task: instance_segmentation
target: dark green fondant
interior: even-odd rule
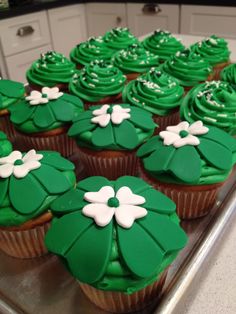
[[[12,145],[8,139],[7,138],[6,134],[1,131],[0,132],[0,158],[5,156],[9,155],[12,150]]]
[[[9,80],[4,80],[0,79],[0,110],[4,109],[8,109],[11,105],[15,104],[16,102],[24,97],[25,91],[24,85],[21,83]]]

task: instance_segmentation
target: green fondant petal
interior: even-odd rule
[[[176,149],[175,153],[169,165],[169,169],[176,177],[185,182],[189,182],[189,183],[198,181],[201,175],[201,159],[194,146],[187,145]]]
[[[71,188],[71,185],[66,176],[62,175],[61,172],[54,168],[45,164],[43,165],[42,163],[41,167],[31,172],[31,173],[42,185],[47,191],[50,194],[57,194],[62,193],[66,191]]]
[[[230,170],[232,166],[232,152],[224,146],[223,145],[205,138],[201,138],[200,143],[197,147],[198,150],[203,157],[207,160],[209,164],[213,165],[213,166],[223,170]]]
[[[23,123],[26,121],[31,117],[36,109],[36,107],[34,106],[30,106],[28,102],[24,101],[25,102],[22,102],[16,106],[15,106],[10,109],[11,113],[11,114],[10,118],[12,123],[19,124]]]
[[[67,260],[68,266],[71,271],[73,275],[81,281],[86,283],[91,284],[99,280],[104,275],[108,265],[111,252],[112,242],[112,236],[113,226],[111,222],[110,224],[103,228],[93,225],[80,236],[79,240],[74,243],[74,244],[65,256]]]
[[[10,177],[9,190],[9,194],[10,200],[12,204],[16,211],[22,214],[29,214],[35,211],[41,206],[45,199],[48,195],[37,180],[29,173],[25,178],[18,179],[13,176]],[[23,197],[28,196],[30,197]]]
[[[114,134],[115,139],[117,144],[124,148],[129,149],[135,149],[133,148],[137,147],[138,143],[139,142],[137,133],[134,126],[129,122],[126,120],[124,120],[120,125],[114,126],[116,125],[113,126]]]
[[[156,150],[159,146],[163,146],[162,142],[159,136],[154,136],[139,148],[137,152],[137,156],[139,157],[143,157],[148,155]]]
[[[53,222],[51,227],[46,235],[45,242],[46,246],[49,250],[55,254],[60,254],[58,255],[64,256],[71,247],[75,242],[93,222],[91,219],[86,219],[81,212],[74,212],[76,213],[71,213],[60,218]]]
[[[161,145],[163,146],[159,146],[157,150],[144,160],[144,165],[145,169],[149,171],[159,172],[165,171],[169,169],[169,164],[175,153],[176,149],[172,146],[167,146]]]
[[[51,204],[51,208],[54,214],[63,214],[71,212],[76,210],[81,209],[88,203],[84,201],[84,191],[76,190],[73,189],[68,191],[58,198]]]
[[[111,123],[110,123],[105,127],[97,127],[92,134],[92,143],[98,147],[105,147],[113,144],[114,143],[114,139],[113,130]]]
[[[74,122],[80,121],[83,120],[91,120],[93,116],[92,111],[88,110],[79,114],[74,118]]]
[[[90,131],[96,128],[96,124],[91,123],[91,122],[86,119],[87,120],[82,120],[74,123],[70,128],[68,132],[68,135],[74,137],[72,136],[77,136],[82,133],[85,132]]]
[[[2,80],[1,78],[0,85],[0,94],[2,94],[8,97],[15,98],[19,98],[23,97],[25,89],[23,84],[19,82],[8,80]]]
[[[53,167],[59,170],[66,171],[74,170],[75,167],[73,163],[66,159],[62,157],[61,156],[61,155],[56,152],[50,151],[38,151],[38,153],[42,153],[44,157],[42,158],[40,162],[43,164],[45,164]]]
[[[155,128],[156,126],[156,125],[153,120],[151,116],[152,115],[148,115],[143,111],[142,113],[142,111],[140,112],[135,110],[131,110],[131,116],[129,120],[137,127],[139,127],[145,130],[151,130]]]
[[[52,101],[49,104],[49,106],[54,115],[56,119],[56,120],[66,122],[72,122],[74,115],[74,109],[73,105],[69,103],[64,101],[59,98],[58,100]]]
[[[176,211],[176,206],[174,202],[169,198],[162,193],[156,190],[152,189],[148,189],[140,193],[140,195],[144,197],[146,201],[142,206],[147,209],[152,210],[161,214],[170,214]]]
[[[38,105],[35,111],[34,120],[35,125],[40,128],[44,128],[48,127],[54,123],[55,122],[55,118],[52,111],[49,106],[43,104],[43,105]]]
[[[145,219],[140,219],[138,222],[151,236],[162,249],[167,253],[178,250],[182,249],[186,245],[187,239],[186,235],[182,229],[167,216],[157,214],[149,211]]]
[[[143,191],[151,188],[149,184],[146,183],[146,182],[139,178],[131,176],[121,176],[123,177],[119,177],[115,182],[115,191],[118,191],[121,187],[125,186],[129,187],[132,191],[133,193],[137,194],[142,192]]]
[[[1,205],[4,200],[8,190],[8,184],[9,180],[8,178],[6,179],[2,179],[1,177],[0,182],[0,208],[1,206]]]
[[[149,234],[138,224],[134,223],[130,229],[124,229],[121,227],[117,226],[118,236],[118,241],[120,250],[122,257],[125,262],[127,266],[135,275],[139,277],[146,278],[151,276],[155,274],[160,266],[163,260],[164,253]]]
[[[82,111],[83,107],[83,104],[81,100],[81,99],[76,96],[70,94],[64,93],[62,97],[59,99],[66,101],[68,103],[72,103],[74,105],[79,109],[79,107]]]
[[[99,190],[104,186],[112,186],[112,184],[109,180],[104,177],[100,176],[92,176],[94,177],[89,177],[81,181],[77,184],[77,188],[86,191],[91,191],[95,192]]]

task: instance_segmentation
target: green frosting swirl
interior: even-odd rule
[[[116,53],[112,59],[113,64],[119,68],[122,72],[126,74],[131,73],[142,73],[146,72],[152,67],[158,66],[159,64],[159,57],[146,50],[145,49],[142,44],[132,44],[126,49],[124,49]]]
[[[236,90],[230,84],[226,82],[216,81],[208,82],[198,85],[194,88],[187,94],[182,103],[180,112],[182,120],[186,120],[191,123],[198,120],[202,120],[206,124],[212,125],[222,129],[231,134],[234,135],[236,134]]]
[[[101,36],[97,37],[92,37],[85,42],[83,42],[78,45],[74,48],[72,50],[70,53],[70,59],[76,64],[85,65],[83,66],[88,65],[91,61],[98,60],[102,60],[109,61],[111,58],[114,52],[112,49],[110,49]]]
[[[79,97],[83,100],[89,102],[94,102],[99,101],[104,98],[108,96],[115,96],[121,93],[126,81],[126,78],[118,68],[108,63],[101,60],[97,60],[92,62],[83,69],[77,74],[75,74],[69,85],[69,89],[71,93]]]
[[[143,75],[137,79],[132,81],[128,84],[126,86],[123,91],[123,101],[135,106],[140,107],[154,114],[162,116],[168,115],[173,109],[179,106],[182,100],[184,93],[183,87],[181,87],[176,79],[163,72],[162,72],[157,69],[153,68],[148,73]]]
[[[222,70],[220,74],[220,79],[223,81],[225,81],[235,86],[236,88],[236,64],[231,64],[229,65]]]
[[[52,87],[60,83],[65,83],[66,85],[75,73],[75,64],[70,61],[62,54],[58,53],[54,51],[51,51],[41,55],[40,59],[36,60],[26,72],[26,77],[29,83],[41,86],[45,86]]]
[[[1,130],[0,132],[0,158],[9,155],[12,150],[12,145],[7,138],[7,137]]]
[[[17,103],[16,102],[24,97],[25,91],[24,85],[21,83],[9,80],[0,80],[0,110],[5,109],[6,109],[13,104]]]
[[[103,38],[105,42],[108,47],[114,50],[119,50],[127,48],[129,45],[138,43],[138,39],[132,34],[130,32],[128,28],[116,27],[118,28],[115,28],[110,31],[106,32]]]
[[[154,54],[158,55],[161,61],[166,61],[171,56],[175,54],[176,52],[184,50],[184,47],[182,43],[177,39],[169,32],[164,30],[156,30],[152,35],[144,39],[143,44],[144,48],[148,50]]]
[[[213,35],[208,38],[195,44],[190,47],[191,50],[200,55],[206,60],[213,66],[217,66],[216,65],[221,63],[228,62],[229,60],[230,52],[228,48],[228,43],[222,38],[220,38],[214,35]]]
[[[171,75],[179,80],[180,85],[188,87],[194,86],[207,79],[212,72],[212,68],[208,61],[204,59],[199,55],[192,51],[188,49],[181,52],[177,52],[174,56],[171,56],[165,63],[161,65],[161,69],[165,72]]]

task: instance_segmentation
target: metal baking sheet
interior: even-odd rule
[[[99,309],[95,306],[84,296],[77,283],[64,268],[57,257],[50,255],[40,258],[25,260],[11,258],[0,252],[0,314],[62,314],[103,314],[108,313]],[[225,226],[234,212],[234,204],[236,204],[236,180],[235,175],[236,171],[234,170],[231,176],[222,189],[218,197],[217,202],[209,215],[203,218],[192,221],[185,221],[181,223],[183,227],[189,235],[189,242],[185,249],[181,252],[176,260],[170,268],[162,296],[160,300],[153,300],[153,303],[139,314],[168,314],[174,312],[175,307],[185,293],[192,280],[204,262],[204,260],[208,254],[221,233],[223,228],[227,230]]]

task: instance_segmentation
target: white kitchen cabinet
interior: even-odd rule
[[[26,82],[26,79],[25,74],[27,70],[35,60],[39,59],[41,53],[44,53],[48,51],[53,50],[52,49],[51,45],[45,45],[47,46],[40,47],[36,49],[31,50],[5,58],[6,68],[7,66],[8,78],[9,78],[13,80],[24,82]]]
[[[86,8],[87,14],[87,18],[88,36],[96,36],[103,35],[107,31],[113,28],[118,27],[127,27],[126,8],[126,4],[122,3],[97,3],[87,3]]]
[[[206,36],[214,34],[224,37],[229,38],[236,38],[236,7],[210,6],[188,5],[181,5],[181,33],[186,34],[199,35]]]
[[[163,29],[168,30],[173,33],[179,33],[179,5],[169,5],[152,3],[148,4],[142,3],[127,3],[127,10],[128,26],[133,34],[137,36],[141,36],[148,33],[152,32],[156,29]]]
[[[51,29],[53,49],[58,52],[62,53],[68,57],[71,49],[79,43],[87,39],[86,21],[85,10],[85,6],[86,5],[82,4],[67,6],[59,8],[49,10],[48,13],[50,29]]]

